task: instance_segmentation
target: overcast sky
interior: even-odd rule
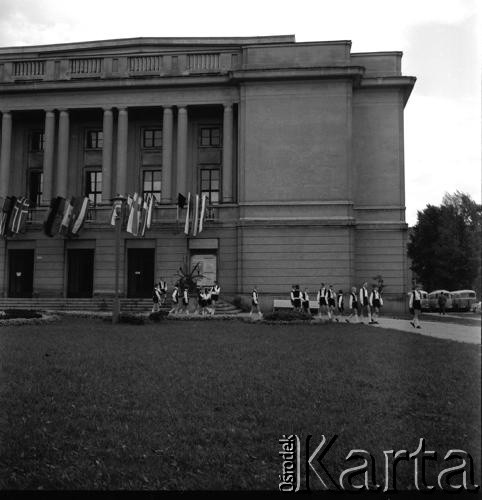
[[[481,52],[480,0],[236,0],[128,0],[0,0],[0,46],[18,46],[130,37],[295,35],[297,41],[352,40],[352,52],[379,51],[403,51],[402,74],[418,77],[415,87],[405,109],[405,159],[407,222],[412,226],[416,221],[416,213],[428,204],[440,204],[444,193],[459,190],[469,193],[476,201],[481,202],[481,90],[480,86]]]

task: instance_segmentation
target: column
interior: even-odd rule
[[[112,158],[113,136],[113,113],[111,108],[104,109],[103,122],[103,138],[102,161],[102,203],[110,203],[112,198],[111,188],[112,182]]]
[[[223,144],[222,167],[222,175],[223,203],[229,203],[233,201],[232,192],[233,148],[233,112],[232,105],[226,104],[228,105],[224,105],[223,130]]]
[[[187,149],[187,140],[188,126],[187,111],[186,107],[179,107],[178,110],[177,139],[177,186],[178,192],[185,195],[186,193]]]
[[[11,113],[7,111],[2,113],[2,127],[1,140],[0,163],[0,197],[5,197],[9,195],[9,183],[11,164],[10,166],[11,152],[12,124],[12,118]]]
[[[55,129],[55,115],[53,110],[47,109],[45,113],[44,140],[43,171],[42,203],[49,204],[52,198],[53,178],[54,170],[54,151]]]
[[[59,110],[58,153],[57,164],[56,189],[57,195],[65,198],[69,195],[68,190],[68,170],[69,166],[68,162],[69,156],[69,140],[70,136],[69,131],[69,114],[68,110]]]
[[[171,189],[172,165],[172,143],[173,121],[172,107],[164,107],[163,112],[163,126],[162,149],[162,172],[161,195],[161,201],[168,203],[172,202]]]
[[[126,196],[127,167],[128,133],[128,112],[126,108],[119,108],[118,114],[117,135],[117,166],[116,189],[116,195]]]

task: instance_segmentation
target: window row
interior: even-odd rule
[[[222,147],[222,140],[221,129],[218,127],[200,127],[198,134],[198,147]],[[142,149],[162,149],[162,129],[147,128],[142,130],[142,134],[141,139]],[[85,131],[85,137],[84,146],[86,150],[101,150],[103,147],[103,131],[99,129]],[[29,152],[43,152],[45,140],[43,131],[39,130],[32,130],[29,135]]]
[[[218,204],[220,200],[220,170],[216,167],[199,169],[199,190],[201,194],[206,195],[209,204]],[[88,197],[94,206],[100,204],[102,199],[102,171],[99,169],[86,169],[84,173],[84,195]],[[142,172],[142,196],[149,194],[153,195],[157,203],[160,203],[161,197],[161,181],[162,171],[159,169],[150,170],[144,169]],[[43,188],[43,174],[41,170],[37,169],[29,169],[27,181],[27,189],[31,207],[38,207],[41,203]]]

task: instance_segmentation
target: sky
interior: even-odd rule
[[[481,2],[477,0],[287,0],[184,0],[180,1],[150,0],[0,0],[0,46],[17,46],[137,37],[258,36],[294,34],[297,42],[311,41],[352,40],[352,52],[383,51],[403,51],[402,74],[418,78],[405,110],[405,167],[406,219],[410,226],[416,223],[418,210],[423,210],[427,204],[440,205],[445,193],[466,192],[477,202],[481,202]]]

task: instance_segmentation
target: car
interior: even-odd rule
[[[482,302],[480,301],[478,302],[473,304],[471,308],[471,311],[475,313],[481,313],[482,311]]]

